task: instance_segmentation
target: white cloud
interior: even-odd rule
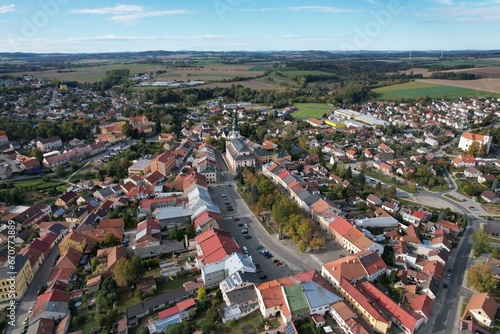
[[[453,0],[434,0],[434,2],[444,5],[453,5]]]
[[[484,3],[467,3],[469,4],[462,3],[458,5],[450,7],[430,8],[423,12],[419,12],[415,14],[417,17],[426,18],[439,18],[440,21],[464,22],[496,22],[500,21],[500,7],[497,3],[487,2],[489,3],[482,2]]]
[[[189,14],[191,12],[187,10],[150,10],[144,6],[136,5],[128,5],[118,4],[112,7],[106,7],[90,9],[77,9],[71,10],[71,13],[80,14],[85,14],[104,15],[109,16],[109,20],[119,23],[130,25],[137,23],[139,20],[150,17],[168,16]]]
[[[0,6],[0,14],[2,14],[15,11],[15,4],[12,4],[8,5]]]
[[[307,12],[312,12],[335,13],[339,13],[354,12],[351,10],[328,6],[294,6],[292,7],[286,7],[264,8],[256,8],[254,9],[250,8],[240,10],[246,12],[259,12],[280,11],[284,11]]]

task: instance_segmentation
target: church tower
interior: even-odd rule
[[[240,131],[238,121],[238,113],[235,109],[234,111],[234,123],[231,135],[231,139],[235,139],[240,137]]]

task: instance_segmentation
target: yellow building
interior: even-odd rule
[[[14,269],[9,268],[9,264],[7,260],[0,268],[0,304],[14,299],[18,300],[23,297],[29,285],[32,281],[34,276],[30,262],[27,256],[18,255],[14,257],[15,261]]]
[[[341,122],[338,121],[326,120],[325,123],[326,124],[331,126],[337,129],[341,129],[345,128],[345,124]]]
[[[85,250],[87,243],[86,239],[84,235],[78,232],[74,231],[73,231],[67,235],[61,242],[59,246],[61,254],[67,251],[70,247],[75,249],[84,254]]]

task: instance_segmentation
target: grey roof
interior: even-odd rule
[[[104,198],[111,196],[112,196],[116,193],[114,191],[111,187],[107,187],[96,191],[98,193]]]
[[[231,142],[235,149],[240,153],[245,152],[249,152],[250,154],[250,149],[246,144],[241,138],[234,138],[236,139],[232,139]]]
[[[182,287],[171,291],[134,305],[128,308],[126,312],[127,319],[133,318],[143,313],[147,310],[152,310],[157,307],[163,304],[168,304],[173,301],[186,297],[186,291],[184,287]]]
[[[256,298],[257,296],[254,286],[255,285],[249,285],[230,291],[226,293],[227,297],[231,304],[239,304]]]
[[[311,308],[314,308],[325,305],[330,305],[342,299],[337,295],[321,286],[313,281],[303,282],[302,285],[305,294],[309,304]]]
[[[61,232],[65,230],[67,228],[63,225],[58,223],[55,223],[48,229],[49,231],[58,235],[62,233]]]
[[[296,180],[296,179],[293,175],[290,175],[286,176],[284,179],[283,177],[283,182],[288,185],[289,184]]]
[[[15,272],[19,273],[25,264],[28,260],[28,256],[16,255],[15,269],[13,270],[10,269],[6,261],[6,264],[0,267],[0,277],[9,277],[12,276],[7,274],[10,272]]]
[[[312,194],[304,199],[303,199],[305,203],[309,206],[313,205],[315,203],[321,199],[321,197],[317,194]]]
[[[308,191],[304,189],[304,190],[301,191],[296,195],[300,198],[298,199],[304,200],[312,194]]]

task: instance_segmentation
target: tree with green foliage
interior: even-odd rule
[[[477,230],[472,234],[471,239],[471,241],[473,245],[473,249],[476,255],[476,256],[490,251],[490,245],[489,236],[487,232],[483,230]]]
[[[471,155],[475,157],[479,155],[478,154],[480,150],[480,146],[481,146],[479,142],[475,141],[472,143],[471,143],[466,152],[469,155]]]
[[[44,159],[43,154],[43,152],[39,149],[37,147],[33,147],[31,151],[31,156],[38,160],[41,164],[43,160]]]
[[[116,263],[114,270],[114,277],[118,286],[122,287],[126,287],[131,285],[134,281],[133,267],[131,261],[124,258],[120,258]]]
[[[481,262],[469,268],[467,275],[467,285],[473,287],[479,291],[483,293],[492,291],[496,289],[497,283],[494,277],[493,278],[493,273],[492,269],[489,264],[485,262]]]
[[[498,247],[493,247],[492,252],[492,256],[490,256],[494,259],[498,259],[500,255],[500,248]]]
[[[142,260],[139,255],[135,254],[134,254],[131,259],[132,268],[134,277],[134,281],[136,281],[140,279],[144,276],[145,270]]]
[[[195,329],[194,324],[188,321],[182,321],[184,322],[172,324],[166,327],[164,331],[165,334],[192,334]],[[147,326],[146,329],[147,331]]]
[[[397,190],[395,186],[393,185],[391,185],[388,190],[387,192],[387,196],[392,197],[390,198],[395,198],[397,194]]]
[[[204,300],[206,298],[207,294],[206,288],[203,286],[202,286],[198,288],[197,293],[197,299],[200,301]]]
[[[90,262],[91,264],[91,268],[92,272],[94,272],[99,264],[99,261],[97,257],[93,257]]]
[[[184,236],[183,235],[182,231],[176,226],[175,226],[170,230],[168,239],[171,240],[175,240],[179,241],[183,239]]]
[[[107,232],[104,236],[103,240],[104,246],[105,244],[108,248],[109,247],[121,244],[120,243],[120,239],[117,238],[113,233],[109,232]]]

